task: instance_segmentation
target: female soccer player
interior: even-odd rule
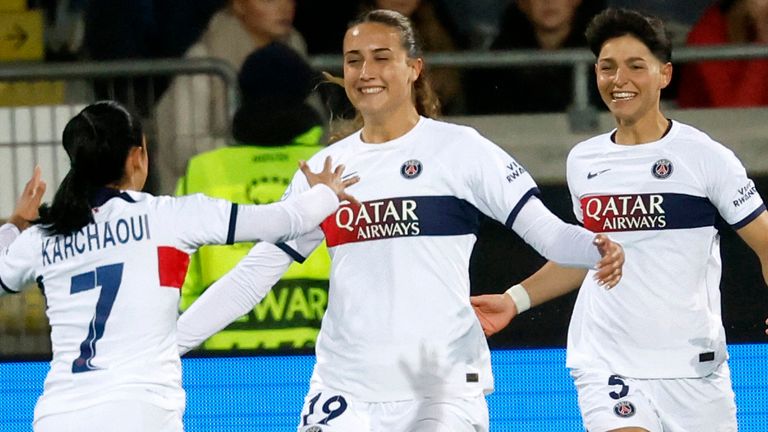
[[[616,129],[575,145],[568,158],[567,177],[576,217],[592,232],[611,233],[625,248],[628,261],[621,282],[609,292],[599,288],[584,270],[566,269],[551,262],[514,289],[519,302],[504,294],[471,298],[486,334],[492,335],[530,305],[537,305],[581,286],[571,321],[568,338],[567,364],[575,381],[584,424],[590,432],[616,431],[629,432],[737,431],[736,410],[728,366],[724,327],[721,322],[719,285],[721,270],[718,233],[714,225],[718,212],[759,256],[764,277],[768,282],[768,212],[740,161],[732,152],[694,127],[666,118],[660,110],[660,91],[668,85],[672,77],[671,44],[662,22],[633,11],[609,9],[595,17],[587,31],[588,42],[597,59],[595,68],[600,95],[616,120]]]
[[[253,240],[281,241],[312,229],[337,208],[340,199],[351,199],[343,189],[357,180],[341,181],[343,166],[331,171],[329,158],[319,174],[312,173],[305,164],[301,167],[309,184],[321,183],[291,200],[264,206],[242,206],[197,195],[182,198],[156,197],[141,192],[147,176],[148,163],[146,145],[140,121],[115,102],[99,102],[87,107],[66,124],[62,142],[72,164],[51,205],[40,207],[40,218],[17,238],[0,259],[0,294],[15,293],[35,282],[46,296],[46,313],[50,322],[53,357],[43,393],[36,404],[34,426],[36,432],[84,430],[115,431],[182,431],[182,416],[185,404],[176,339],[179,295],[190,254],[203,244],[220,244]]]
[[[408,19],[394,11],[375,10],[362,15],[346,32],[343,45],[343,82],[347,96],[359,112],[355,132],[318,153],[309,163],[314,167],[329,155],[368,180],[355,187],[362,206],[344,205],[315,231],[283,245],[258,244],[236,268],[212,286],[179,320],[179,341],[182,352],[196,345],[253,307],[294,260],[302,261],[325,237],[332,259],[328,306],[316,345],[317,362],[297,428],[301,431],[333,430],[347,432],[384,431],[488,431],[488,412],[484,394],[493,390],[489,348],[469,303],[469,260],[481,214],[487,214],[511,228],[544,255],[560,263],[588,268],[598,266],[597,279],[610,286],[619,280],[623,254],[621,247],[604,236],[597,236],[580,227],[565,224],[546,209],[537,197],[537,186],[523,167],[513,158],[471,128],[432,120],[437,106],[424,76],[424,64]],[[307,189],[307,181],[296,175],[289,189],[289,196]]]

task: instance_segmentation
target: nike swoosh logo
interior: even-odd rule
[[[588,172],[587,177],[587,179],[591,179],[601,174],[611,170],[609,167],[608,169],[606,169],[599,171],[592,173],[594,172]]]

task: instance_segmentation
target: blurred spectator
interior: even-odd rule
[[[54,51],[64,51],[56,54],[57,58],[68,56],[65,50],[79,49],[78,44],[79,31],[77,18],[84,7],[84,52],[76,55],[96,60],[148,59],[181,56],[199,37],[213,13],[224,5],[227,0],[200,0],[192,2],[185,0],[72,0],[59,3],[53,0],[45,0],[50,6],[52,25],[48,43]],[[168,84],[166,79],[143,79],[129,80],[117,79],[109,82],[97,81],[95,90],[97,99],[114,99],[134,108],[146,117],[159,96]]]
[[[768,59],[713,61],[687,64],[682,70],[678,98],[678,102],[681,107],[743,107],[768,105]],[[693,46],[720,45],[725,44],[768,44],[768,0],[724,0],[709,8],[691,31],[688,38],[688,45]]]
[[[207,76],[178,76],[157,105],[158,140],[155,170],[158,180],[158,194],[172,193],[177,180],[181,176],[190,157],[201,152],[223,146],[228,135],[230,121],[228,117],[226,89],[221,81]],[[231,0],[228,6],[214,15],[202,36],[186,53],[187,58],[215,57],[224,60],[239,69],[248,54],[256,48],[263,47],[274,41],[281,41],[302,54],[306,52],[303,38],[292,26],[295,9],[295,0]]]
[[[561,112],[571,104],[573,90],[572,68],[568,66],[537,66],[478,70],[470,74],[467,86],[467,106],[470,114]],[[592,3],[584,3],[580,0],[518,0],[509,6],[502,19],[499,35],[491,46],[491,50],[535,49],[545,50],[586,47],[584,32],[591,15],[583,12],[588,7],[593,12]],[[596,90],[592,90],[592,99],[597,100]]]
[[[385,9],[397,11],[410,19],[426,53],[435,52],[453,52],[457,50],[457,45],[452,35],[444,23],[442,12],[438,10],[432,0],[362,0],[359,12],[363,12],[375,9]],[[443,113],[451,114],[456,112],[462,105],[462,92],[460,71],[456,68],[442,68],[438,67],[429,69],[430,82],[441,103]]]
[[[85,9],[87,5],[87,0],[60,0],[56,1],[46,0],[39,5],[46,13],[46,60],[55,60],[59,61],[74,60],[81,56],[84,42],[85,24]]]
[[[319,78],[317,74],[296,51],[276,41],[249,54],[238,75],[243,100],[234,118],[232,128],[234,144],[194,156],[190,161],[185,175],[178,184],[177,195],[200,193],[245,204],[262,204],[279,201],[297,168],[297,161],[308,159],[321,148],[323,132],[321,115],[305,101]],[[296,308],[295,313],[251,313],[241,320],[207,340],[203,346],[206,350],[308,348],[313,346],[327,300],[329,261],[327,251],[313,253],[304,264],[295,263],[264,300],[270,304],[303,299],[304,308]],[[186,280],[182,290],[182,308],[186,309],[209,286],[228,271],[247,254],[253,244],[237,244],[229,246],[204,246],[192,256]]]
[[[57,10],[65,6],[70,9],[85,8],[85,45],[90,57],[97,60],[174,57],[181,56],[200,36],[211,16],[219,9],[224,6],[227,0],[199,0],[192,2],[185,0],[68,0],[69,5],[59,4],[56,8],[56,16],[61,12]],[[57,3],[53,0],[46,1]]]
[[[456,29],[452,31],[459,36],[459,45],[462,49],[475,50],[488,50],[499,32],[499,21],[503,12],[512,0],[475,0],[471,1],[461,0],[437,0],[450,18],[450,27]]]
[[[303,36],[307,44],[307,50],[310,55],[329,54],[338,55],[342,50],[342,42],[349,22],[355,18],[360,0],[327,0],[323,1],[313,0],[296,0],[297,5],[296,10],[295,27]]]

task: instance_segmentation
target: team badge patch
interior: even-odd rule
[[[627,401],[621,401],[616,404],[613,409],[614,413],[619,417],[626,418],[630,417],[634,415],[636,411],[634,406],[631,402]]]
[[[672,162],[666,159],[660,159],[654,163],[651,171],[654,177],[661,179],[666,179],[672,174],[673,170],[673,166]]]
[[[413,159],[414,160],[409,160],[404,163],[401,167],[400,172],[403,177],[407,179],[413,179],[417,177],[421,174],[422,170],[422,165],[420,161]]]

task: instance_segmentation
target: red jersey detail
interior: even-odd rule
[[[589,196],[581,199],[581,204],[584,227],[593,232],[632,231],[662,229],[667,226],[667,216],[663,206],[665,197],[661,194],[638,194],[632,195]]]
[[[418,235],[422,233],[419,218],[416,212],[418,205],[416,198],[394,198],[390,199],[363,202],[360,206],[347,204],[339,207],[337,211],[322,222],[321,227],[325,234],[327,247],[332,247],[348,243]]]
[[[160,285],[164,287],[181,288],[185,279],[190,260],[190,256],[181,250],[172,247],[164,246],[158,246],[158,272]]]

